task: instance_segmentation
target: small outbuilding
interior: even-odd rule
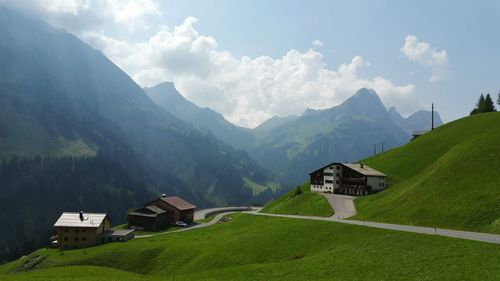
[[[128,221],[129,227],[136,229],[149,230],[156,230],[164,228],[170,225],[170,219],[168,211],[154,205],[150,205],[139,209],[134,210],[128,213]]]

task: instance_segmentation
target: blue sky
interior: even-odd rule
[[[251,127],[274,115],[300,114],[306,107],[325,108],[339,104],[361,86],[374,87],[379,93],[386,106],[396,106],[404,115],[419,109],[427,109],[432,101],[446,122],[469,114],[480,93],[492,93],[496,97],[500,87],[499,71],[500,61],[500,1],[256,1],[219,1],[85,0],[54,0],[49,8],[43,1],[23,0],[24,4],[11,5],[28,11],[54,25],[64,27],[104,53],[142,86],[150,86],[166,80],[173,81],[183,95],[201,106],[208,106],[224,114],[227,119],[239,125]],[[415,41],[405,41],[410,35]],[[409,48],[403,51],[406,42]],[[316,39],[322,43],[313,44]]]

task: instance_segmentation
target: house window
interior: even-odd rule
[[[336,175],[338,176],[336,177],[340,177],[340,174],[338,172]]]
[[[84,229],[81,231],[84,233],[87,231]]]
[[[78,233],[79,231],[79,229],[76,229],[75,232]]]
[[[333,173],[324,173],[324,176],[333,176]]]
[[[336,184],[339,184],[339,180],[338,181],[337,179]]]
[[[86,237],[82,237],[82,241],[86,241]]]
[[[325,183],[333,183],[333,180],[325,180]]]
[[[337,166],[337,170],[341,169],[340,168],[340,166]]]
[[[79,240],[78,236],[77,238],[76,236],[74,239],[75,242],[78,242]]]
[[[64,232],[67,233],[68,231],[68,229],[64,229]]]
[[[64,237],[63,239],[64,241],[68,241],[68,237]]]

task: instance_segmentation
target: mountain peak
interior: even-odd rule
[[[361,88],[356,93],[341,104],[340,107],[344,108],[346,113],[355,112],[364,114],[368,115],[377,114],[386,114],[386,109],[377,93],[373,89]]]

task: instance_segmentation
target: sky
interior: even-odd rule
[[[201,107],[209,107],[223,114],[226,119],[237,125],[253,128],[272,116],[300,115],[306,108],[323,109],[338,105],[363,87],[376,89],[386,107],[394,106],[404,117],[420,109],[428,110],[433,102],[445,123],[469,114],[481,93],[490,93],[496,98],[500,88],[500,52],[500,1],[379,1],[261,0],[245,1],[223,0],[176,1],[130,0],[0,0],[3,4],[42,19],[51,25],[64,28],[95,48],[100,50],[142,87],[150,87],[166,81],[172,81],[183,96]]]

